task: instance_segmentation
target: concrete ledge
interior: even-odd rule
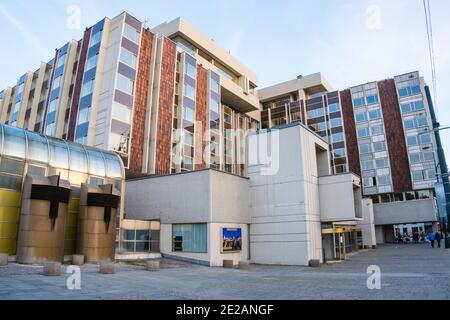
[[[72,255],[72,257],[71,261],[72,265],[75,265],[80,266],[84,264],[85,259],[84,255]]]
[[[239,269],[247,270],[251,268],[250,267],[251,262],[248,260],[244,260],[246,261],[239,261]]]
[[[122,261],[130,261],[143,260],[154,259],[158,259],[162,258],[161,254],[159,253],[116,253],[115,256],[115,260]]]
[[[313,260],[309,260],[309,266],[315,268],[317,268],[321,266],[321,264],[320,260],[316,259],[311,259]]]
[[[232,260],[223,260],[223,267],[226,268],[232,268],[236,267],[234,265],[234,261]]]
[[[0,266],[4,266],[8,264],[8,259],[9,255],[7,254],[5,254],[1,253],[0,256]]]
[[[149,260],[148,262],[147,260],[146,266],[148,271],[160,271],[160,261],[154,260]]]
[[[44,264],[43,271],[43,275],[48,276],[60,276],[61,274],[61,263],[59,262],[48,262]]]
[[[169,254],[162,254],[162,257],[180,261],[186,262],[194,264],[202,265],[206,266],[210,266],[210,262],[208,261],[191,258],[187,257],[183,257]]]
[[[99,265],[99,272],[103,274],[114,274],[115,272],[115,267],[114,262],[106,261],[101,261]]]

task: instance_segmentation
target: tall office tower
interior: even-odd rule
[[[309,126],[330,143],[331,163],[334,173],[353,172],[361,176],[363,196],[373,198],[376,222],[379,226],[423,222],[437,222],[436,209],[434,203],[434,189],[437,177],[436,145],[424,81],[418,72],[412,72],[389,79],[358,85],[342,91],[333,91],[326,80],[319,74],[310,75],[259,90],[259,96],[262,104],[261,121],[263,129],[297,121],[301,121]],[[422,200],[413,203],[408,200]]]
[[[246,174],[245,153],[245,131],[256,129],[259,118],[259,101],[255,94],[258,81],[256,75],[211,40],[180,19],[149,29],[139,20],[125,12],[112,19],[105,18],[93,26],[86,29],[81,40],[71,41],[56,51],[54,59],[41,65],[37,71],[29,72],[22,76],[14,87],[0,92],[0,122],[83,144],[117,152],[121,157],[130,177],[146,174],[166,174],[211,167],[241,175]]]

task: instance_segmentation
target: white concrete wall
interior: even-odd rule
[[[362,201],[362,207],[363,221],[358,221],[358,225],[361,229],[363,241],[363,246],[367,247],[371,247],[376,246],[377,242],[376,231],[374,221],[373,204],[372,199],[368,198],[364,198]]]
[[[357,218],[356,209],[361,210],[361,205],[357,206],[355,204],[357,200],[361,202],[360,198],[355,200],[354,181],[359,183],[359,178],[352,174],[340,174],[338,175],[334,175],[322,177],[319,178],[320,209],[321,221],[325,222],[329,222],[353,220]]]
[[[270,137],[275,132],[279,132],[279,150],[272,150],[279,153],[279,170],[271,175],[262,175],[265,165],[261,161],[249,164],[248,172],[250,179],[250,200],[251,214],[250,243],[251,260],[256,263],[267,264],[296,265],[308,265],[309,260],[314,259],[322,260],[322,250],[320,220],[316,146],[320,146],[327,151],[328,145],[314,134],[300,125],[249,137],[249,158],[254,157],[257,149],[258,139],[266,135]]]
[[[376,225],[384,225],[403,224],[425,222],[432,222],[437,221],[437,207],[434,199],[422,199],[420,200],[415,200],[396,202],[374,204],[374,216]]]
[[[384,226],[375,226],[376,240],[376,244],[384,244],[386,240],[385,239],[385,235]]]

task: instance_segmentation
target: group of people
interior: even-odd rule
[[[434,248],[435,247],[435,243],[437,243],[437,247],[440,248],[441,246],[441,241],[442,237],[440,232],[438,231],[434,233],[432,231],[427,234],[426,233],[422,231],[419,235],[419,232],[415,231],[412,236],[412,242],[413,240],[415,244],[422,243],[426,241],[427,238],[430,243],[431,243],[431,247]],[[411,241],[411,237],[409,236],[403,236],[399,233],[397,233],[397,237],[396,241],[399,243],[404,243],[409,241],[410,242]]]
[[[442,247],[441,246],[441,235],[439,231],[435,232],[437,233],[429,232],[427,236],[428,239],[431,243],[432,248],[434,248],[435,244],[435,240],[437,243],[438,248]]]

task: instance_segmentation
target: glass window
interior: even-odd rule
[[[423,160],[426,161],[434,161],[434,153],[432,152],[424,152],[423,155]]]
[[[381,159],[376,159],[376,167],[379,168],[383,168],[388,166],[388,163],[387,158],[379,158]]]
[[[325,131],[327,129],[326,124],[325,122],[318,122],[317,124],[316,122],[317,128],[317,130],[320,131]]]
[[[426,117],[422,117],[417,119],[416,118],[417,126],[418,127],[428,126],[428,123]]]
[[[406,104],[402,104],[401,107],[402,113],[407,113],[411,111],[411,104],[409,103],[404,103]]]
[[[86,96],[93,93],[93,89],[95,80],[95,78],[84,83],[82,87],[81,96],[82,97]]]
[[[373,180],[373,178],[363,178],[363,186],[366,187],[372,187],[374,185]]]
[[[47,138],[49,139],[50,161],[50,165],[53,167],[57,168],[68,169],[69,167],[69,157],[68,150],[67,146],[63,141],[51,138]]]
[[[356,98],[358,99],[353,99],[353,103],[355,108],[361,107],[365,105],[365,101],[364,98]]]
[[[210,99],[210,110],[215,111],[213,112],[219,113],[219,104],[216,100],[212,99]]]
[[[344,141],[343,133],[339,132],[340,133],[336,133],[332,134],[332,142],[340,142]]]
[[[98,53],[97,55],[91,56],[91,57],[87,59],[85,67],[85,71],[89,70],[95,67],[96,67],[98,59]]]
[[[369,111],[369,119],[372,120],[376,120],[381,118],[381,114],[379,109],[376,109]]]
[[[21,190],[22,180],[22,176],[12,175],[1,173],[0,174],[0,188],[14,190],[20,191]]]
[[[25,159],[26,153],[25,155],[26,148],[25,135],[23,130],[14,127],[4,126],[3,128],[4,132],[3,151],[4,154],[7,155]]]
[[[415,170],[417,171],[412,171],[412,177],[413,181],[423,181],[423,179],[424,179],[422,170]]]
[[[375,142],[374,144],[373,142],[374,150],[375,152],[379,152],[387,150],[386,149],[386,147],[385,142]]]
[[[107,167],[107,176],[111,178],[122,178],[122,169],[121,162],[117,155],[108,153],[103,153],[104,156],[106,161]]]
[[[424,144],[431,143],[431,137],[429,133],[425,134],[423,134],[419,136],[419,140],[421,144]]]
[[[112,116],[113,118],[125,123],[127,123],[129,124],[131,120],[131,109],[126,106],[123,105],[116,102],[113,102],[112,112]]]
[[[427,169],[423,172],[425,173],[424,176],[425,176],[427,180],[432,180],[436,179],[436,172],[434,168],[430,168],[432,169]]]
[[[374,162],[371,160],[367,160],[369,161],[363,161],[362,164],[363,170],[370,170],[374,169]]]
[[[191,100],[195,101],[195,88],[190,85],[191,84],[185,83],[184,86],[184,96],[191,99]]]
[[[92,47],[101,41],[102,33],[103,32],[98,32],[96,33],[91,36],[90,47]]]
[[[53,80],[52,89],[55,89],[60,87],[61,85],[62,75],[59,76]]]
[[[184,144],[191,146],[195,145],[194,144],[194,138],[192,133],[186,130],[184,130],[184,134],[183,138]]]
[[[184,72],[189,76],[194,79],[196,79],[196,66],[195,66],[191,64],[186,62],[185,64],[185,68]]]
[[[89,120],[89,118],[90,108],[84,108],[79,111],[78,120],[78,124],[82,124],[88,122]]]
[[[105,163],[101,152],[91,149],[87,149],[89,164],[89,173],[92,174],[100,176],[104,176],[106,175],[105,168]]]
[[[410,154],[410,159],[411,163],[420,163],[421,161],[421,154],[419,153],[414,153]]]
[[[134,85],[134,81],[133,81],[126,77],[120,74],[117,74],[117,89],[118,89],[130,95],[133,95]]]
[[[104,179],[102,178],[91,176],[89,178],[89,184],[95,186],[99,186],[104,184]]]
[[[140,34],[138,31],[129,25],[125,23],[124,26],[124,30],[123,35],[128,39],[136,43],[138,43],[139,42]]]
[[[128,50],[122,47],[121,50],[120,57],[120,61],[126,64],[134,69],[136,69],[137,59],[136,55]]]
[[[0,162],[0,172],[18,175],[22,176],[23,175],[24,167],[24,161],[15,160],[7,158],[2,158]]]
[[[47,140],[42,136],[30,132],[26,132],[28,140],[28,148],[27,157],[28,159],[43,162],[47,162],[49,161],[48,156],[48,147]]]
[[[320,109],[316,109],[307,111],[307,115],[309,119],[317,118],[320,117],[324,116],[324,112],[323,108],[318,108]]]
[[[371,151],[371,145],[369,144],[361,144],[359,145],[360,153],[363,154],[370,153]]]
[[[70,154],[70,170],[72,170],[82,172],[87,172],[88,170],[87,158],[86,153],[83,147],[77,145],[69,144]]]
[[[424,105],[423,101],[422,100],[418,100],[420,101],[417,101],[413,103],[414,107],[414,110],[417,111],[423,110],[425,108]]]
[[[188,121],[192,123],[194,123],[194,110],[188,107],[185,107],[183,108],[184,112],[184,120]]]
[[[48,112],[49,113],[50,113],[54,111],[56,111],[56,109],[58,102],[59,99],[57,98],[53,100],[49,103]]]
[[[344,148],[340,148],[338,149],[334,149],[333,152],[335,158],[338,158],[345,157],[345,150]]]
[[[416,136],[408,136],[407,138],[407,142],[408,146],[414,146],[418,145],[418,140]]]
[[[370,95],[372,96],[367,96],[366,99],[368,105],[374,104],[378,103],[378,96],[376,95]]]
[[[339,118],[332,118],[334,119],[330,119],[330,125],[332,128],[341,126],[342,124],[341,119]]]
[[[175,251],[186,252],[207,253],[207,224],[172,224],[172,235],[173,245],[172,250]]]
[[[371,127],[371,131],[372,135],[378,135],[383,134],[383,126],[381,125],[376,125],[378,126],[373,126]]]
[[[390,177],[389,175],[385,175],[383,176],[378,176],[377,179],[377,185],[388,185],[392,182],[390,182]]]
[[[44,167],[32,165],[28,165],[27,172],[27,173],[40,176],[45,176],[46,172],[46,168]]]
[[[367,116],[365,112],[361,113],[356,113],[355,115],[355,119],[357,123],[358,123],[362,122],[367,121]]]
[[[415,194],[412,190],[411,192],[405,192],[405,198],[407,201],[412,200],[416,199],[415,198]]]
[[[340,108],[338,103],[333,103],[335,104],[331,104],[328,106],[329,112],[330,113],[332,113],[340,111]]]
[[[369,128],[367,127],[363,128],[361,128],[357,129],[357,134],[359,138],[365,137],[369,136]]]
[[[210,85],[211,89],[210,87],[210,90],[216,93],[219,93],[219,83],[217,81],[211,80]]]
[[[404,120],[404,125],[405,129],[410,129],[415,128],[415,123],[413,119],[406,119],[408,120]]]
[[[428,199],[432,196],[430,196],[430,192],[427,190],[420,190],[422,191],[417,191],[416,194],[416,198],[419,199]]]

